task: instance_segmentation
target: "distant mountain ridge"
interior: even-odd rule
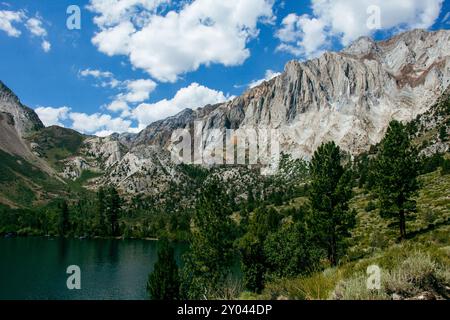
[[[277,130],[282,152],[290,154],[295,158],[309,158],[318,146],[325,141],[333,140],[345,150],[354,155],[368,150],[370,146],[380,142],[391,119],[410,121],[427,112],[436,103],[450,83],[450,30],[432,31],[414,30],[397,35],[389,40],[377,42],[367,37],[362,37],[340,52],[327,52],[318,58],[304,62],[290,61],[281,75],[254,88],[250,89],[242,95],[224,103],[205,106],[195,110],[187,109],[172,117],[152,123],[138,135],[116,134],[103,138],[82,135],[72,130],[55,127],[45,128],[33,110],[22,105],[17,97],[0,81],[0,133],[8,139],[0,139],[0,150],[25,159],[49,175],[62,180],[76,180],[85,171],[95,172],[95,177],[88,182],[87,187],[94,189],[101,185],[113,184],[126,193],[162,193],[170,183],[178,183],[186,177],[170,160],[171,138],[172,132],[177,129],[192,129],[194,122],[201,121],[206,133],[202,138],[204,149],[213,146],[218,142],[207,129],[218,129],[223,133],[226,129],[249,128],[268,128]]]

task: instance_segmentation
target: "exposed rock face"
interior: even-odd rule
[[[361,38],[340,53],[326,53],[319,58],[301,63],[294,60],[288,63],[283,74],[250,90],[240,97],[223,104],[194,111],[184,111],[177,116],[152,124],[137,137],[135,144],[158,144],[162,147],[167,147],[172,130],[176,128],[184,128],[194,121],[204,121],[205,129],[246,128],[272,128],[280,131],[282,150],[296,157],[308,158],[323,141],[335,140],[342,148],[355,154],[365,150],[371,145],[380,141],[391,119],[409,121],[427,110],[443,92],[450,82],[450,31],[427,32],[422,30],[414,30],[397,36],[388,41],[376,42],[367,37]],[[207,134],[204,138],[205,148],[211,140]]]
[[[450,31],[427,32],[422,30],[413,30],[399,35],[388,41],[376,42],[366,37],[360,38],[341,52],[326,53],[319,58],[304,62],[290,61],[281,75],[248,91],[241,96],[225,103],[193,110],[187,109],[175,116],[153,123],[136,136],[121,141],[116,138],[125,151],[123,157],[113,151],[107,152],[107,172],[103,182],[112,182],[128,192],[157,192],[161,185],[178,177],[166,151],[171,149],[171,136],[173,131],[180,128],[188,128],[192,131],[194,121],[201,121],[203,130],[203,148],[211,148],[217,141],[209,129],[219,129],[222,133],[225,129],[250,128],[276,129],[280,140],[281,151],[292,154],[295,158],[309,158],[319,145],[325,141],[334,140],[344,149],[354,154],[364,151],[381,140],[391,119],[409,121],[428,110],[443,93],[450,81]],[[95,146],[96,154],[104,154]]]
[[[23,138],[44,127],[41,121],[35,112],[31,109],[23,105],[14,93],[0,81],[0,149],[12,155],[21,157],[29,161],[42,170],[50,174],[54,173],[47,163],[38,158],[32,151],[28,143]]]
[[[241,96],[222,104],[210,105],[194,110],[187,109],[175,116],[153,123],[137,135],[115,134],[106,138],[86,137],[76,154],[64,160],[64,170],[59,174],[66,178],[77,179],[85,169],[105,173],[94,182],[99,185],[112,183],[127,193],[162,193],[166,185],[183,177],[170,160],[169,150],[173,147],[171,137],[174,130],[182,128],[193,130],[194,122],[201,121],[204,132],[202,139],[204,149],[213,148],[219,141],[211,129],[218,129],[220,133],[227,129],[276,129],[280,144],[280,151],[291,154],[295,158],[309,158],[321,143],[333,140],[344,149],[354,154],[364,151],[381,140],[391,119],[409,121],[428,111],[450,84],[450,31],[427,32],[422,30],[413,30],[399,35],[387,41],[376,42],[367,37],[362,37],[341,52],[329,52],[316,59],[304,62],[290,61],[281,75],[246,92]],[[0,112],[11,114],[16,130],[23,136],[34,130],[42,128],[42,124],[33,111],[23,106],[12,92],[0,82]],[[38,154],[39,146],[32,146]],[[3,117],[3,123],[9,118]]]
[[[8,113],[12,115],[14,122],[15,127],[20,136],[23,137],[28,134],[32,132],[43,128],[45,126],[43,124],[35,112],[31,109],[21,104],[21,103],[17,96],[7,87],[0,80],[0,112]]]

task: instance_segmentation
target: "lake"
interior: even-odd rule
[[[96,239],[88,240],[26,237],[20,238],[0,239],[0,299],[55,299],[59,300],[82,299],[122,299],[126,300],[133,299],[141,300],[147,299],[146,284],[148,275],[157,259],[158,242],[141,240],[104,240]],[[66,283],[69,276],[66,272],[69,265],[78,265],[81,270],[81,290],[68,290]],[[182,254],[187,250],[187,244],[174,244],[176,260],[180,263]]]

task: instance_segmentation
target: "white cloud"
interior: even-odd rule
[[[376,5],[380,10],[381,30],[404,30],[418,28],[426,29],[432,26],[438,18],[442,7],[443,0],[392,0],[388,1],[382,0],[312,0],[312,15],[302,15],[290,14],[283,20],[281,29],[275,35],[282,41],[277,50],[287,51],[295,55],[309,58],[320,54],[325,48],[329,48],[330,43],[336,39],[343,45],[347,45],[361,36],[372,35],[376,30],[368,28],[368,21],[372,14],[368,9]]]
[[[47,36],[47,32],[42,26],[42,21],[38,18],[31,18],[26,22],[26,26],[27,28],[31,33],[32,34],[39,37],[43,37]]]
[[[50,42],[49,42],[46,40],[44,40],[41,45],[43,50],[47,53],[48,52],[51,50],[51,46]]]
[[[129,106],[128,105],[125,101],[121,100],[118,99],[111,102],[107,107],[108,110],[114,112],[126,112],[129,110]]]
[[[323,52],[323,48],[327,42],[327,38],[325,32],[325,24],[321,19],[311,18],[307,15],[298,16],[295,14],[291,14],[283,19],[282,23],[283,27],[278,31],[276,35],[282,42],[276,50],[285,51],[297,56],[301,56],[303,55],[309,58],[317,56]]]
[[[55,125],[63,126],[62,122],[65,120],[71,121],[69,127],[80,132],[87,134],[93,134],[99,136],[106,136],[116,132],[121,133],[126,132],[137,133],[143,129],[149,124],[155,121],[174,115],[187,108],[195,109],[210,104],[220,103],[230,99],[221,92],[202,86],[197,83],[192,83],[190,86],[180,89],[173,98],[169,100],[165,99],[152,104],[143,103],[136,107],[134,110],[130,111],[127,103],[120,100],[116,100],[111,103],[108,108],[110,111],[117,112],[122,111],[121,117],[113,117],[109,114],[99,113],[90,114],[77,112],[71,112],[71,109],[67,107],[56,108],[48,107],[39,107],[35,109],[36,112],[46,126]],[[137,127],[132,127],[133,120],[125,118],[130,116],[139,123]],[[142,85],[137,85],[137,88],[141,89]]]
[[[261,84],[266,81],[269,81],[278,76],[282,74],[278,72],[276,72],[270,69],[265,72],[265,77],[262,79],[252,81],[248,86],[249,88],[253,88],[260,85]]]
[[[97,113],[89,115],[85,113],[70,113],[69,117],[72,121],[72,128],[83,133],[92,134],[98,132],[127,132],[131,125],[131,121],[120,118],[112,118],[110,115]]]
[[[97,15],[93,21],[101,28],[92,40],[99,50],[108,55],[127,55],[134,67],[142,69],[158,80],[174,82],[180,75],[190,71],[195,71],[202,65],[217,63],[227,66],[241,65],[250,55],[247,44],[250,39],[257,36],[259,30],[257,26],[259,22],[266,22],[273,18],[272,8],[273,0],[229,0],[225,1],[205,0],[195,0],[191,2],[185,2],[178,11],[171,11],[163,15],[156,13],[160,4],[170,2],[161,0],[126,0],[122,1],[112,0],[91,0],[88,8]]]
[[[14,37],[18,37],[23,33],[15,26],[13,26],[13,23],[23,25],[30,33],[33,36],[41,38],[41,47],[45,53],[50,52],[51,46],[50,42],[46,39],[47,35],[47,30],[43,27],[43,23],[42,18],[38,15],[29,19],[26,14],[24,10],[16,11],[0,10],[0,30],[4,31],[9,36]]]
[[[91,0],[87,8],[92,11],[101,14],[94,18],[94,22],[101,27],[109,27],[118,24],[123,21],[129,19],[138,24],[146,17],[148,16],[148,12],[155,12],[159,6],[165,3],[170,3],[170,0]]]
[[[53,126],[51,125],[63,126],[62,122],[60,122],[68,119],[68,116],[71,109],[68,107],[64,106],[64,107],[57,108],[49,107],[39,107],[35,109],[35,111],[45,126]]]
[[[113,27],[107,28],[96,34],[92,39],[92,43],[98,47],[99,51],[103,52],[109,56],[120,55],[127,55],[129,51],[131,36],[136,30],[131,22],[125,21]]]
[[[223,102],[230,98],[226,97],[223,92],[214,90],[200,85],[197,83],[192,83],[190,86],[180,89],[173,98],[169,100],[165,99],[155,103],[149,104],[145,103],[141,104],[132,111],[133,116],[138,120],[140,129],[155,121],[163,119],[167,117],[172,116],[187,108],[195,109],[209,104],[213,104]]]
[[[82,70],[79,71],[79,74],[84,77],[93,76],[91,77],[98,78],[112,78],[113,76],[113,74],[111,72],[98,70],[94,69],[88,69]]]
[[[122,81],[115,79],[114,74],[108,71],[103,71],[96,69],[87,69],[78,71],[80,77],[92,77],[100,82],[100,86],[103,87],[117,88],[122,91],[115,96],[113,101],[106,106],[107,109],[112,112],[122,112],[122,117],[126,117],[130,115],[129,110],[129,103],[134,104],[142,102],[149,99],[151,93],[156,89],[157,85],[153,80],[147,79],[128,80]]]
[[[21,31],[17,29],[17,28],[13,26],[13,23],[21,23],[26,17],[24,13],[25,12],[19,11],[0,10],[0,30],[6,32],[8,36],[14,37],[18,37],[21,35]]]
[[[128,91],[124,96],[124,99],[128,102],[134,103],[141,102],[146,100],[150,97],[150,93],[154,91],[157,85],[154,81],[147,79],[138,79],[140,80],[127,81],[126,83]]]
[[[95,69],[91,69],[87,68],[89,69],[81,70],[79,72],[79,76],[84,77],[92,77],[100,81],[99,84],[102,87],[106,87],[115,88],[122,84],[121,83],[121,82],[117,80],[111,72],[107,71],[103,71]]]
[[[129,111],[129,107],[128,102],[133,104],[142,102],[149,99],[150,95],[155,89],[157,85],[154,81],[147,79],[139,79],[137,80],[128,80],[121,83],[125,88],[125,92],[119,93],[111,103],[107,107],[108,110],[114,112],[122,112],[122,117],[127,117],[130,115]]]

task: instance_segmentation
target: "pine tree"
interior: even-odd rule
[[[263,250],[265,240],[269,233],[277,230],[281,216],[272,208],[268,209],[264,207],[257,208],[250,220],[248,231],[240,240],[238,244],[242,259],[242,269],[244,277],[244,283],[247,289],[258,293],[263,289],[264,281],[264,275],[267,270],[266,262]]]
[[[106,210],[106,215],[108,219],[110,226],[110,234],[113,236],[117,236],[119,233],[119,223],[118,221],[120,216],[121,210],[122,201],[117,191],[114,187],[110,187],[108,191],[106,203],[107,203]]]
[[[153,272],[149,275],[147,285],[147,292],[152,300],[180,300],[180,280],[178,271],[178,267],[174,258],[174,251],[167,240],[162,240],[160,243],[160,247],[158,251],[158,260],[155,265]]]
[[[349,231],[356,223],[355,216],[355,212],[349,209],[348,203],[352,196],[351,174],[349,170],[345,170],[341,164],[341,154],[340,149],[333,141],[320,146],[313,156],[310,167],[312,181],[309,195],[312,209],[310,219],[310,226],[320,243],[324,246],[327,251],[329,260],[332,265],[336,265],[338,261],[338,249],[342,244],[344,239],[349,236]]]
[[[375,191],[379,198],[382,216],[390,218],[395,217],[398,219],[401,239],[405,239],[407,234],[406,229],[406,216],[416,210],[416,203],[412,198],[416,193],[419,187],[417,179],[419,171],[419,164],[417,151],[412,144],[406,126],[399,122],[394,120],[390,124],[386,134],[380,144],[379,151],[374,164],[374,168],[375,182],[376,186]]]
[[[198,199],[193,220],[194,224],[190,246],[190,250],[185,256],[185,262],[183,270],[183,293],[190,299],[204,299],[215,295],[222,286],[230,272],[235,254],[233,246],[233,242],[235,238],[235,231],[230,216],[232,212],[228,205],[227,196],[218,179],[214,179],[205,186]]]
[[[444,126],[440,127],[439,133],[439,137],[442,142],[446,142],[448,138],[447,127],[446,125],[442,125]]]
[[[98,234],[103,236],[107,234],[106,221],[106,200],[105,189],[101,187],[98,191],[97,194],[97,205],[96,209],[97,219],[97,229]]]
[[[69,230],[70,226],[69,215],[69,209],[68,204],[66,200],[63,200],[60,204],[60,234],[61,236],[65,236]]]

